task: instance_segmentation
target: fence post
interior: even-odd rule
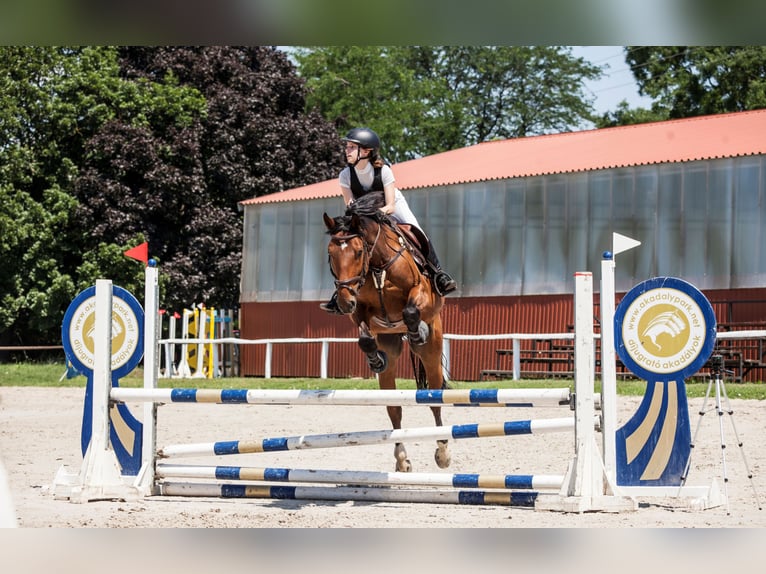
[[[329,341],[324,340],[322,341],[321,354],[320,376],[323,380],[328,378],[328,369],[329,345]]]

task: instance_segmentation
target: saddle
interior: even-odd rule
[[[382,213],[378,210],[385,203],[383,191],[374,191],[361,196],[353,202],[353,207],[349,206],[346,211],[346,215],[355,214],[374,218],[380,224],[386,225],[394,231],[403,242],[405,247],[411,254],[421,273],[430,277],[435,273],[430,262],[430,242],[424,232],[415,225],[400,222],[394,217]]]
[[[397,234],[404,242],[406,247],[412,255],[420,271],[426,275],[430,275],[431,268],[429,264],[430,241],[421,229],[413,225],[404,223],[400,223],[389,217],[386,222]]]

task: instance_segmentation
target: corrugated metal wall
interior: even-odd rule
[[[718,324],[718,331],[757,330],[766,329],[766,289],[751,289],[747,290],[729,290],[713,291],[706,293],[714,309]],[[732,378],[736,381],[766,381],[766,369],[753,367],[757,363],[763,364],[766,359],[766,342],[757,340],[743,340],[729,341],[719,340],[715,352],[720,352],[724,359],[724,366],[729,372],[726,378]]]
[[[572,297],[563,296],[536,296],[532,297],[506,297],[447,299],[442,314],[444,333],[463,334],[538,333],[567,332],[573,321]],[[354,338],[358,336],[356,328],[348,318],[329,315],[318,308],[318,303],[245,303],[242,307],[241,337],[249,339],[300,337],[305,338],[329,337]],[[451,366],[450,379],[467,381],[478,380],[482,369],[494,368],[496,361],[495,349],[510,346],[510,341],[452,341],[450,345]],[[319,376],[321,344],[273,345],[272,376]],[[370,371],[356,343],[331,343],[327,374],[331,377],[371,377]],[[261,345],[244,345],[241,353],[242,371],[245,376],[263,376],[265,371],[265,347]],[[398,377],[412,378],[412,369],[407,355],[399,362]]]
[[[548,296],[488,297],[484,298],[448,298],[442,312],[445,333],[456,334],[544,333],[568,332],[573,325],[573,299],[571,295]],[[241,313],[241,337],[246,339],[339,337],[356,339],[358,333],[349,318],[330,315],[319,309],[318,302],[284,302],[280,303],[243,303]],[[715,311],[720,330],[766,328],[766,288],[760,289],[711,291],[706,293]],[[451,369],[450,378],[454,380],[479,381],[481,370],[495,368],[497,361],[495,349],[510,346],[510,341],[454,341],[450,342]],[[321,345],[317,343],[273,345],[272,377],[319,377],[320,371]],[[328,376],[334,378],[362,377],[367,378],[372,376],[361,352],[354,343],[331,343],[328,364]],[[243,345],[241,352],[241,369],[244,376],[264,376],[266,348],[262,345]],[[753,341],[729,344],[741,348],[742,361],[759,359],[760,350]],[[412,378],[412,370],[408,355],[404,355],[399,364],[397,377]],[[752,369],[743,380],[764,380],[766,373]],[[598,295],[596,295],[594,324],[598,333]],[[563,370],[565,366],[555,365],[554,369]],[[524,346],[529,348],[532,342],[525,342]]]

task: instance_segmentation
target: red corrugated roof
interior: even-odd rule
[[[766,110],[751,111],[629,126],[487,142],[393,165],[398,187],[403,190],[491,180],[672,162],[680,162],[760,154],[766,154]],[[327,181],[243,201],[244,205],[322,198],[341,195],[336,177]]]

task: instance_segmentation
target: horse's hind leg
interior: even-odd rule
[[[443,371],[441,362],[442,358],[442,348],[443,340],[440,317],[437,317],[429,330],[431,334],[429,339],[416,347],[412,347],[412,339],[410,339],[411,349],[417,353],[420,363],[419,368],[415,370],[419,388],[440,389],[444,387]],[[447,468],[451,462],[451,457],[447,440],[438,440],[434,458],[438,468]],[[443,426],[441,414],[441,407],[431,407],[436,426]],[[419,318],[419,313],[417,318],[420,323]]]

